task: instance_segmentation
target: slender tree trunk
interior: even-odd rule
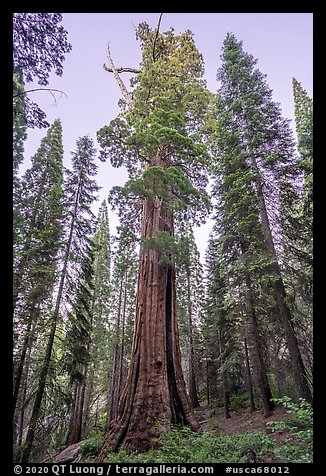
[[[128,271],[126,268],[125,275],[124,295],[123,302],[122,319],[121,332],[120,353],[120,357],[119,361],[120,361],[118,377],[118,399],[120,399],[121,394],[123,387],[125,377],[124,374],[124,366],[123,364],[125,348],[125,331],[126,319],[127,297],[128,275]]]
[[[73,408],[72,419],[70,426],[70,429],[67,441],[67,445],[71,445],[80,441],[82,433],[83,413],[85,397],[85,382],[77,383]],[[84,377],[86,380],[86,371]]]
[[[309,402],[312,402],[312,396],[300,350],[296,335],[294,329],[290,310],[287,304],[287,300],[286,293],[281,271],[278,262],[269,220],[265,201],[264,197],[263,186],[256,159],[253,156],[252,163],[254,168],[257,172],[256,179],[257,194],[260,208],[262,230],[266,240],[267,246],[274,260],[270,267],[273,275],[275,276],[274,291],[281,321],[284,329],[286,341],[291,358],[294,378],[301,397],[305,399]]]
[[[36,322],[38,317],[39,312],[36,308],[36,300],[34,300],[32,304],[28,319],[27,326],[20,356],[16,372],[16,376],[15,380],[13,398],[13,408],[14,416],[17,405],[18,396],[20,391],[21,383],[22,378],[25,364],[26,356],[30,351],[32,347],[32,343],[34,335]]]
[[[19,361],[16,372],[16,377],[14,386],[13,403],[13,407],[14,417],[17,405],[18,397],[21,385],[21,383],[23,372],[25,362],[26,354],[28,350],[30,341],[30,334],[32,323],[32,319],[30,318],[27,325],[25,336]]]
[[[210,387],[209,368],[209,361],[207,357],[206,362],[206,391],[207,403],[207,407],[209,406],[210,402]]]
[[[146,451],[157,444],[154,441],[161,431],[169,430],[171,423],[187,424],[194,428],[198,428],[198,423],[193,414],[190,401],[186,391],[181,365],[178,329],[176,313],[175,272],[173,264],[161,262],[160,251],[141,248],[140,255],[135,320],[131,361],[126,384],[119,403],[118,414],[103,443],[97,462],[102,462],[106,456],[109,446],[114,452],[123,441],[127,451]],[[156,231],[163,231],[173,235],[173,218],[160,197],[150,198],[144,198],[142,220],[142,238],[154,237]],[[153,159],[153,165],[161,164],[160,156]]]
[[[250,412],[252,413],[256,410],[253,393],[253,389],[251,376],[250,363],[249,357],[248,346],[246,337],[245,336],[244,341],[245,356],[246,372],[246,376],[249,399],[250,408]]]
[[[247,314],[249,322],[250,330],[253,346],[255,370],[258,387],[260,391],[263,407],[264,416],[269,417],[275,406],[274,402],[272,400],[272,393],[269,384],[263,356],[263,352],[260,341],[260,335],[259,331],[253,292],[250,276],[246,273],[245,279],[247,290]],[[241,252],[245,254],[247,246],[242,239],[240,242]]]
[[[89,370],[88,377],[86,384],[85,393],[85,406],[84,421],[86,425],[87,423],[87,435],[88,433],[90,422],[90,417],[91,407],[94,391],[94,381],[96,366],[95,367],[96,358],[96,354],[94,360],[92,363]]]
[[[51,357],[57,323],[57,319],[53,319],[53,322],[49,337],[45,355],[39,379],[39,382],[33,408],[30,422],[26,438],[25,448],[24,448],[22,456],[21,463],[28,463],[30,455],[32,449],[32,445],[34,440],[36,427],[39,417],[41,406],[43,396]]]
[[[218,334],[220,361],[220,365],[222,368],[225,364],[225,360],[223,356],[225,352],[225,341],[224,337],[225,327],[225,321],[223,317],[221,319],[220,328]],[[227,376],[225,368],[222,371],[223,396],[224,406],[224,415],[226,419],[230,418],[229,407],[229,394],[227,382]]]
[[[29,374],[31,355],[31,347],[29,347],[26,357],[25,362],[24,370],[22,374],[21,381],[21,385],[17,402],[17,407],[15,408],[14,419],[14,433],[13,431],[14,438],[14,442],[17,441],[18,448],[22,445],[23,433],[24,429],[25,411],[25,406],[27,391],[28,376]]]
[[[257,321],[255,307],[254,307],[250,289],[249,288],[248,299],[248,314],[250,326],[253,345],[254,354],[255,360],[254,358],[256,373],[257,383],[260,390],[261,398],[262,399],[264,416],[269,417],[275,405],[271,402],[272,395],[268,381],[264,362],[262,349],[260,343],[260,338]]]
[[[74,424],[75,420],[76,410],[77,392],[78,386],[77,382],[73,382],[73,388],[72,395],[73,395],[71,407],[69,410],[70,415],[68,428],[68,432],[66,438],[66,446],[70,446],[71,436],[72,435],[74,428]]]
[[[118,410],[118,405],[120,396],[121,386],[121,367],[120,362],[122,357],[121,354],[121,340],[120,333],[122,308],[123,290],[123,283],[124,279],[122,274],[120,281],[119,297],[117,318],[116,327],[115,344],[114,348],[113,357],[111,379],[111,385],[109,386],[108,403],[108,411],[107,428],[108,430],[111,422],[116,419]]]
[[[189,395],[192,406],[195,408],[201,407],[198,399],[196,379],[195,368],[194,349],[193,334],[192,311],[191,295],[190,278],[190,271],[187,267],[187,291],[188,313],[189,335]]]

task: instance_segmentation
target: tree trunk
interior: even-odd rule
[[[218,332],[219,351],[219,355],[220,365],[222,368],[222,381],[223,389],[224,411],[224,415],[226,419],[230,418],[229,407],[229,394],[227,382],[227,376],[225,368],[223,368],[225,365],[225,360],[223,356],[225,352],[225,341],[224,337],[225,329],[225,318],[221,316],[220,328]]]
[[[90,416],[91,410],[92,400],[94,397],[94,382],[96,367],[96,355],[95,353],[95,357],[89,369],[88,376],[86,384],[85,393],[85,405],[84,420],[85,424],[87,424],[86,436],[87,436],[89,431],[90,425]]]
[[[16,440],[19,448],[22,444],[24,430],[25,412],[25,405],[27,393],[27,387],[30,367],[31,357],[31,345],[27,352],[24,370],[21,377],[21,387],[19,391],[19,397],[17,400],[16,405],[14,409],[14,443]]]
[[[262,349],[261,347],[255,307],[253,305],[253,300],[251,296],[250,297],[251,292],[249,289],[248,302],[248,314],[250,326],[253,345],[254,353],[254,358],[256,373],[257,383],[260,390],[261,398],[262,399],[264,416],[267,417],[271,416],[271,411],[275,406],[271,400],[272,396],[266,372]]]
[[[207,405],[207,409],[210,403],[210,374],[209,376],[210,369],[209,360],[210,359],[206,358],[206,389]]]
[[[263,185],[260,177],[259,170],[256,159],[253,156],[252,163],[256,173],[256,181],[257,193],[260,209],[262,230],[265,237],[267,246],[274,260],[270,267],[272,273],[275,277],[274,292],[279,314],[284,330],[287,344],[291,359],[294,377],[300,396],[312,404],[312,396],[308,382],[306,372],[297,339],[294,329],[290,310],[287,304],[286,293],[281,271],[278,262],[266,206],[263,189]]]
[[[247,339],[245,338],[244,340],[245,358],[246,367],[247,385],[249,397],[250,408],[250,412],[252,413],[256,410],[255,405],[253,393],[253,389],[252,385],[251,374],[249,357]]]
[[[247,314],[249,322],[251,336],[253,345],[254,357],[254,362],[257,384],[260,391],[263,407],[264,416],[267,417],[271,416],[271,411],[276,407],[272,399],[272,393],[269,384],[263,356],[263,350],[260,341],[260,336],[257,319],[252,286],[250,276],[246,273],[245,279],[247,290]],[[240,242],[241,252],[245,254],[247,246],[242,239]]]
[[[113,357],[111,379],[111,385],[109,386],[108,403],[108,411],[107,428],[108,430],[111,422],[116,419],[118,411],[118,406],[121,390],[121,380],[122,376],[121,374],[122,366],[121,343],[123,341],[123,337],[120,336],[121,332],[121,319],[123,303],[122,304],[123,296],[123,289],[124,277],[122,274],[120,280],[119,298],[117,318],[116,327],[115,344],[113,353]]]
[[[52,351],[57,323],[57,319],[54,319],[47,345],[44,361],[41,370],[38,387],[35,399],[30,422],[26,438],[25,446],[22,454],[21,463],[28,463],[35,435],[36,426],[38,421],[41,408],[41,405],[45,387],[48,370],[51,358]]]
[[[187,395],[182,371],[176,310],[175,271],[173,264],[160,261],[161,255],[159,251],[142,247],[140,253],[135,321],[131,360],[127,381],[119,402],[118,414],[104,441],[96,462],[103,462],[109,448],[114,452],[123,441],[127,451],[147,451],[156,444],[154,440],[163,431],[167,431],[173,423],[187,424],[194,428],[198,428],[198,423],[192,412],[191,403]],[[173,235],[173,217],[160,197],[144,198],[142,218],[142,238],[154,237],[157,230]],[[160,158],[156,158],[156,166]]]
[[[194,409],[200,407],[200,404],[198,398],[196,380],[195,369],[194,348],[193,335],[192,312],[191,294],[190,283],[190,271],[187,267],[187,283],[188,313],[189,335],[189,394],[191,403]]]
[[[27,327],[25,331],[25,335],[15,377],[14,389],[13,398],[13,414],[15,417],[15,412],[16,410],[18,397],[20,390],[23,373],[26,359],[26,355],[30,353],[31,350],[35,332],[36,324],[39,315],[39,311],[36,307],[36,300],[33,300],[27,323]]]
[[[76,390],[75,390],[73,410],[71,420],[69,432],[67,440],[67,446],[77,443],[81,440],[82,428],[83,418],[83,414],[85,395],[85,382],[79,383],[79,381],[76,385]],[[84,377],[86,380],[86,371]]]

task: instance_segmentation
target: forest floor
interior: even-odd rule
[[[240,408],[237,410],[230,410],[230,418],[226,419],[224,415],[224,408],[215,402],[207,408],[207,402],[202,401],[199,408],[194,411],[200,423],[200,429],[204,432],[208,432],[213,436],[218,437],[238,435],[241,441],[241,435],[246,434],[256,430],[266,434],[270,439],[275,441],[275,446],[266,446],[266,450],[257,457],[257,463],[282,463],[285,462],[277,458],[281,456],[279,450],[288,444],[287,439],[290,438],[291,442],[296,442],[295,436],[290,430],[285,428],[272,431],[268,424],[269,422],[284,421],[289,420],[290,416],[288,412],[284,407],[278,406],[274,409],[271,416],[266,418],[260,409],[251,413],[247,408]],[[62,453],[57,454],[55,462],[70,461],[74,461],[80,450],[80,444],[67,447]],[[183,440],[175,440],[171,446],[178,454],[178,444],[180,447],[180,456],[184,449],[184,443],[179,442]],[[86,462],[93,462],[94,457],[91,449],[91,453],[86,456]],[[139,462],[137,454],[134,461],[133,456],[125,462]],[[119,458],[113,462],[120,462]],[[194,444],[190,440],[189,445]],[[258,450],[254,446],[253,451]]]
[[[207,407],[207,402],[201,402],[200,408],[196,409],[196,414],[201,424],[202,431],[213,431],[214,435],[218,436],[227,434],[230,435],[238,433],[246,433],[247,431],[260,430],[266,433],[272,439],[276,441],[277,446],[284,445],[289,434],[287,431],[281,430],[272,432],[267,423],[274,421],[283,421],[289,419],[289,414],[284,407],[276,407],[273,411],[271,416],[267,418],[264,416],[262,410],[257,410],[251,413],[248,409],[241,409],[237,411],[230,411],[230,418],[226,419],[224,415],[224,407],[216,407],[214,415],[210,417],[210,411]],[[265,455],[264,462],[273,463],[281,462],[273,458],[269,457],[269,455]]]

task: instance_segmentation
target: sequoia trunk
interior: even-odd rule
[[[146,451],[156,444],[154,440],[162,432],[167,431],[172,423],[187,424],[194,428],[198,428],[198,423],[193,414],[190,401],[187,395],[181,364],[176,308],[175,270],[171,261],[163,260],[160,251],[141,247],[138,280],[135,321],[133,339],[131,361],[127,381],[120,399],[117,418],[113,421],[97,458],[97,462],[103,462],[109,448],[114,452],[123,441],[127,451]],[[142,224],[142,239],[154,237],[156,231],[165,232],[173,236],[173,217],[162,198],[145,198],[143,203]]]

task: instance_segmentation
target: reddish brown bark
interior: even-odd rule
[[[67,438],[67,446],[77,443],[81,440],[82,432],[83,418],[85,395],[85,381],[81,383],[76,383],[74,395],[73,411],[72,411],[70,423],[69,428],[69,432]],[[83,377],[86,379],[86,370]]]
[[[189,425],[194,429],[198,428],[198,423],[192,412],[191,404],[187,394],[181,364],[176,307],[175,271],[172,263],[161,260],[162,256],[159,251],[142,247],[140,253],[136,309],[131,360],[127,381],[120,399],[117,418],[113,421],[96,461],[101,463],[105,458],[109,448],[114,452],[123,441],[126,451],[146,451],[157,444],[155,440],[161,433],[167,431],[172,423]],[[164,231],[173,236],[173,216],[161,198],[144,198],[142,218],[142,238],[154,237],[156,231]],[[160,159],[156,157],[153,163],[158,164]]]

